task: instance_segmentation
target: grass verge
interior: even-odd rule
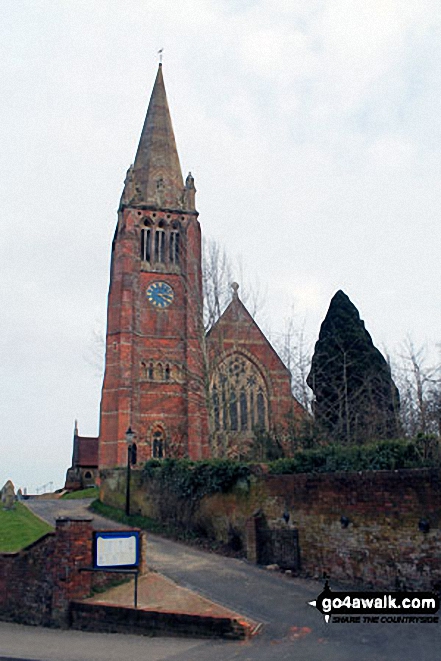
[[[99,490],[98,487],[91,487],[86,489],[70,492],[63,495],[61,499],[66,500],[77,499],[94,498],[98,498],[99,494]]]
[[[15,503],[13,510],[6,510],[0,507],[0,552],[16,552],[34,542],[47,533],[54,530],[51,526],[37,517],[21,503]]]
[[[109,519],[128,526],[140,528],[147,531],[160,534],[170,534],[171,530],[155,520],[139,515],[133,515],[127,516],[124,511],[103,503],[98,500],[94,500],[89,507],[93,512]]]
[[[198,535],[194,532],[185,530],[175,527],[165,525],[148,517],[137,515],[133,515],[127,516],[124,511],[95,500],[89,507],[93,512],[104,517],[131,527],[135,527],[171,539],[185,543],[191,546],[230,557],[244,557],[243,549],[238,551],[234,550],[226,544]]]

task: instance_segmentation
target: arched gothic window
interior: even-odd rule
[[[241,354],[233,354],[220,363],[212,375],[211,386],[211,398],[213,409],[214,431],[240,432],[245,433],[254,431],[256,427],[260,429],[268,430],[268,395],[266,383],[261,372],[249,358]]]
[[[158,459],[164,458],[165,452],[165,441],[164,432],[162,428],[158,427],[153,431],[152,438],[152,457]]]

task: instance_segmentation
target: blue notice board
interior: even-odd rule
[[[111,531],[107,532],[94,532],[93,555],[94,568],[98,569],[119,568],[135,568],[139,566],[140,562],[140,533],[137,531]]]

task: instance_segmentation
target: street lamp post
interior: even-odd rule
[[[129,425],[124,439],[127,441],[127,469],[126,492],[126,503],[125,512],[128,517],[130,514],[130,483],[131,471],[132,455],[133,441],[135,434]]]

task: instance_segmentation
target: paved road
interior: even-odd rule
[[[98,661],[102,659],[125,658],[129,661],[141,658],[145,661],[165,660],[170,661],[290,661],[297,659],[304,661],[412,661],[419,659],[426,661],[439,661],[441,654],[441,625],[425,624],[325,624],[322,616],[306,603],[318,595],[323,586],[320,582],[295,579],[263,570],[242,561],[205,553],[153,535],[148,535],[147,550],[147,561],[149,565],[178,582],[228,607],[263,623],[262,631],[250,641],[239,643],[204,641],[171,641],[167,639],[137,639],[133,636],[101,635],[23,628],[23,640],[38,637],[31,656],[21,645],[17,629],[4,630],[12,625],[0,625],[0,655],[29,659],[79,661]],[[41,647],[41,642],[46,635],[63,646],[65,656],[48,656],[50,647]],[[112,656],[122,640],[125,645],[124,657]],[[74,655],[70,636],[74,636],[84,647],[76,649]],[[3,641],[15,638],[3,651]],[[100,655],[103,649],[109,650],[105,657]],[[82,655],[87,647],[87,657]],[[137,656],[143,650],[144,657]]]
[[[93,525],[95,529],[120,529],[125,527],[124,525],[108,520],[89,511],[88,508],[93,499],[74,499],[70,500],[54,499],[45,499],[31,498],[23,502],[30,510],[53,526],[55,527],[55,522],[58,517],[73,517],[80,516],[93,517]]]

